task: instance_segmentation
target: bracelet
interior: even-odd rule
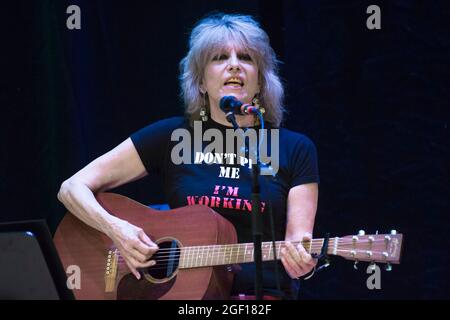
[[[304,280],[309,280],[314,274],[316,270],[316,266],[315,265],[311,273],[307,276],[302,279]]]

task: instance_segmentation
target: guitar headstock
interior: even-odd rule
[[[376,234],[366,235],[362,229],[357,235],[351,235],[340,238],[337,246],[336,254],[349,260],[364,261],[375,263],[399,264],[400,260],[403,234],[399,234],[393,229],[390,234]]]

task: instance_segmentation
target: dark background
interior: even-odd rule
[[[450,5],[448,1],[170,1],[37,1],[4,1],[1,5],[0,115],[2,132],[0,167],[1,221],[46,218],[53,231],[66,209],[55,198],[61,183],[92,160],[114,147],[138,129],[158,119],[182,114],[178,82],[178,63],[186,52],[189,31],[197,20],[213,10],[254,15],[263,25],[282,64],[281,75],[286,84],[288,116],[284,126],[308,135],[318,148],[321,182],[315,236],[353,234],[363,228],[369,233],[397,230],[405,235],[402,263],[389,273],[382,272],[382,289],[370,291],[366,286],[366,265],[355,271],[349,261],[334,259],[332,266],[303,284],[303,299],[450,299],[449,255],[447,234],[450,227],[449,154]],[[150,177],[115,190],[144,203],[160,203],[165,201],[156,177]],[[81,30],[68,30],[66,9],[71,3],[81,6]],[[381,30],[368,30],[366,7],[376,3],[381,9]]]

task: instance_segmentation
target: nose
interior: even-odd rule
[[[236,53],[233,51],[230,55],[228,63],[228,69],[229,71],[236,70],[240,70],[239,60]]]

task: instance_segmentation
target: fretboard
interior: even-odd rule
[[[181,248],[181,255],[179,263],[179,268],[189,268],[213,266],[222,265],[247,263],[254,262],[254,248],[253,243],[243,243],[239,244],[202,246],[185,247]],[[274,250],[272,242],[263,242],[261,250],[262,254],[262,261],[279,260],[281,250],[285,245],[285,241],[276,241]],[[313,253],[320,254],[323,245],[324,239],[314,239],[310,241],[292,241],[293,246],[301,243],[308,253]],[[336,254],[339,237],[329,239],[327,254]]]

